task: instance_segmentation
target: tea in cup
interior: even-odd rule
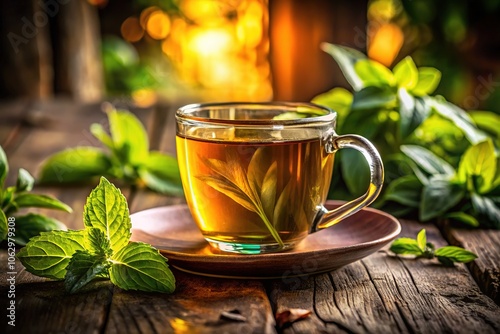
[[[223,251],[244,254],[256,254],[280,251],[292,248],[309,234],[333,225],[373,202],[380,192],[384,177],[382,162],[378,153],[371,143],[363,137],[355,135],[339,135],[335,134],[336,113],[328,108],[308,103],[269,102],[265,103],[219,103],[186,105],[176,112],[177,132],[176,140],[177,154],[186,200],[191,213],[205,239],[214,247]],[[353,148],[361,152],[367,160],[370,167],[370,186],[364,195],[331,211],[324,207],[332,176],[335,152],[342,148]]]

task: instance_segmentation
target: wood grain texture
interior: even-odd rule
[[[444,232],[448,241],[452,244],[463,247],[477,254],[478,258],[467,265],[482,291],[500,305],[500,231],[479,229],[462,229],[453,227],[446,222]]]
[[[107,325],[105,329],[105,333],[235,333],[274,333],[274,320],[264,286],[260,281],[227,280],[212,278],[205,278],[191,275],[173,270],[176,278],[176,291],[171,295],[131,292],[115,289]],[[245,319],[244,323],[220,319],[221,312],[228,312],[237,309]]]
[[[355,333],[397,333],[401,332],[434,333],[496,333],[500,331],[500,308],[490,299],[481,293],[465,266],[461,264],[453,268],[444,267],[433,261],[404,259],[392,255],[385,251],[381,251],[369,257],[331,273],[308,278],[274,282],[270,291],[271,299],[277,311],[293,307],[311,309],[315,312],[312,317],[299,322],[284,330],[285,333],[326,331],[331,332],[343,331]],[[439,247],[446,244],[435,227],[426,225],[429,240]],[[402,236],[415,237],[422,225],[405,221]]]

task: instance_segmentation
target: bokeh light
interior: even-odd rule
[[[135,17],[129,17],[122,23],[121,28],[121,33],[123,38],[127,41],[132,42],[136,42],[140,40],[144,35],[144,30],[141,26],[139,22],[139,19]]]

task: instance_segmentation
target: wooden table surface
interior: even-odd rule
[[[103,280],[91,285],[83,292],[69,296],[64,292],[63,283],[36,277],[25,271],[18,260],[16,264],[15,304],[16,327],[7,325],[7,252],[4,246],[0,253],[1,332],[22,333],[277,333],[500,333],[500,231],[486,230],[469,230],[426,224],[429,241],[438,246],[450,244],[462,246],[478,254],[478,259],[468,265],[458,264],[453,268],[443,267],[432,261],[401,259],[390,254],[387,247],[359,261],[332,272],[293,278],[266,280],[244,280],[209,278],[187,274],[173,269],[177,282],[176,292],[170,295],[124,291]],[[99,145],[88,130],[92,122],[107,122],[100,105],[79,105],[67,99],[48,102],[18,101],[0,103],[0,142],[7,154],[12,169],[7,182],[13,183],[18,167],[23,167],[36,176],[40,162],[49,155],[62,149],[79,145]],[[173,153],[175,130],[173,119],[174,107],[136,108],[129,107],[147,126],[153,148]],[[74,229],[83,228],[82,213],[86,197],[96,184],[81,186],[55,187],[35,187],[35,191],[56,196],[74,208],[73,214],[50,211],[43,211]],[[158,195],[151,192],[122,188],[132,213],[152,207],[184,203],[183,199]],[[309,317],[284,328],[276,328],[274,314],[292,308],[300,308],[313,311]],[[414,237],[424,225],[414,221],[402,221],[402,236]],[[238,309],[248,321],[242,322],[220,321],[220,313]],[[118,105],[127,106],[124,101],[113,101]]]

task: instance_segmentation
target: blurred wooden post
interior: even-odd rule
[[[270,16],[270,40],[271,48],[270,55],[273,80],[274,99],[290,101],[308,101],[316,95],[337,86],[349,87],[334,60],[327,54],[320,49],[320,44],[324,42],[337,43],[365,51],[366,47],[367,0],[313,0],[309,1],[295,0],[270,0],[269,6]]]
[[[0,98],[46,98],[58,94],[67,94],[77,100],[89,102],[101,99],[103,92],[103,78],[100,51],[100,35],[97,9],[84,0],[30,0],[26,1],[4,0],[0,2]]]

